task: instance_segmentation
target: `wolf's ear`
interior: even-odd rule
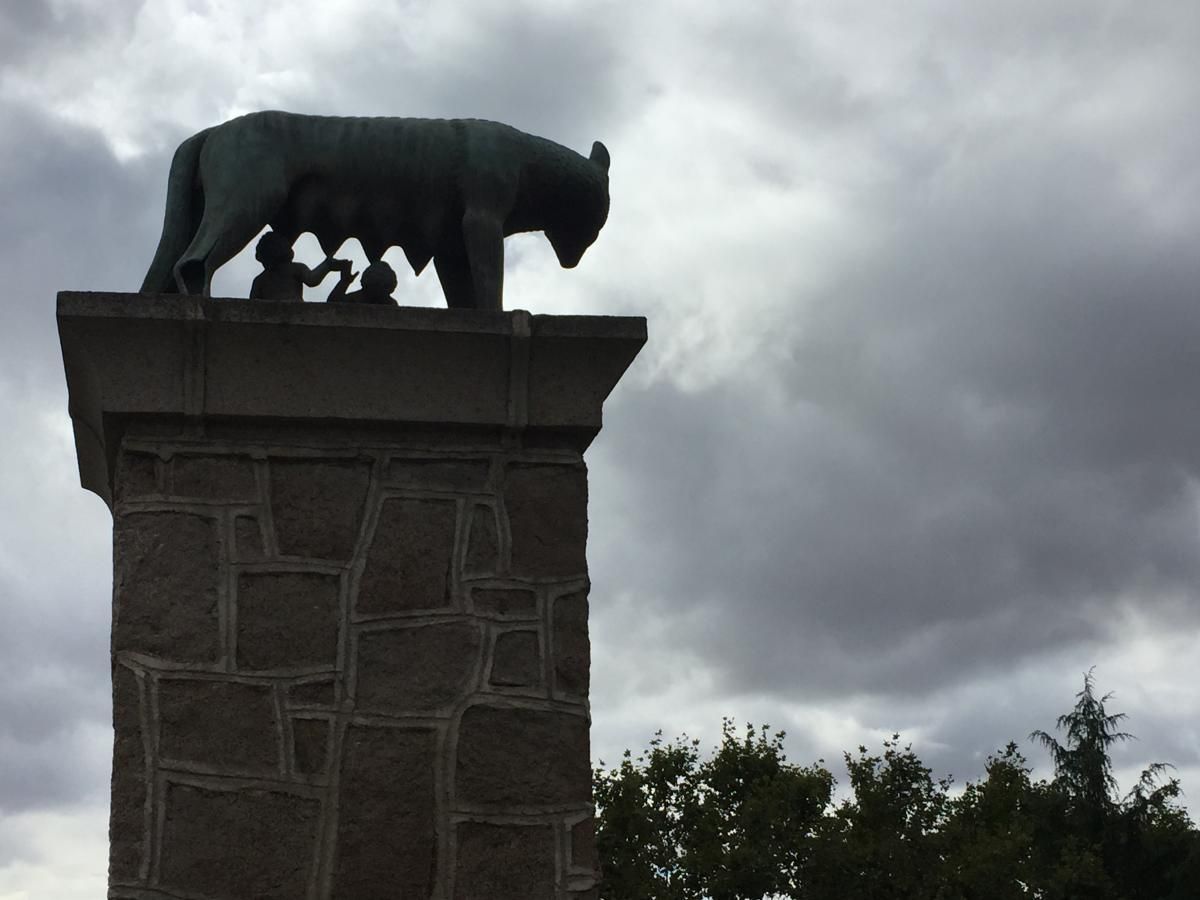
[[[599,141],[594,141],[592,149],[590,159],[596,164],[607,174],[610,164],[610,157],[607,148]]]

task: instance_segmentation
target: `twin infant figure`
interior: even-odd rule
[[[303,286],[315,287],[332,271],[337,270],[341,275],[326,301],[367,304],[398,305],[391,294],[397,285],[397,277],[391,266],[382,260],[371,263],[361,274],[361,289],[347,293],[347,288],[358,273],[351,272],[351,260],[328,258],[313,269],[293,260],[294,252],[290,243],[276,232],[268,231],[256,244],[255,256],[265,269],[252,282],[250,299],[302,301]]]

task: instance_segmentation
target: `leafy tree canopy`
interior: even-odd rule
[[[1133,737],[1120,729],[1126,714],[1108,712],[1111,694],[1097,695],[1092,671],[1087,673],[1073,709],[1056,720],[1059,737],[1038,729],[1030,738],[1050,753],[1054,777],[1033,781],[1028,763],[1014,742],[988,759],[984,777],[955,791],[949,778],[938,779],[896,734],[876,754],[863,747],[845,755],[849,791],[844,800],[834,802],[835,778],[821,760],[808,767],[788,762],[783,747],[784,733],[750,725],[741,730],[725,719],[718,745],[707,755],[686,735],[668,742],[659,734],[637,758],[627,751],[617,767],[596,769],[594,780],[604,900],[838,900],[845,898],[913,898],[917,900],[1186,900],[1200,895],[1200,834],[1178,801],[1182,790],[1165,763],[1150,765],[1130,792],[1120,796],[1112,771],[1111,748]]]

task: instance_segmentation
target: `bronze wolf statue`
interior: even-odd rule
[[[170,170],[164,226],[158,247],[141,291],[210,295],[213,273],[268,225],[290,243],[306,230],[314,235],[329,258],[348,237],[357,238],[370,262],[377,262],[388,248],[398,244],[417,275],[432,258],[449,307],[502,309],[503,237],[519,232],[544,231],[562,266],[574,268],[607,219],[609,153],[596,141],[589,157],[499,123],[480,120],[325,117],[266,111],[243,116],[195,134],[177,148]]]

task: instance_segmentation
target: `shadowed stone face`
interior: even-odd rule
[[[162,757],[172,761],[243,773],[276,774],[279,768],[278,724],[273,693],[269,685],[208,680],[161,678],[158,685],[158,704],[160,719],[160,752]]]
[[[366,632],[359,639],[357,655],[357,703],[360,709],[382,712],[432,712],[449,705],[464,694],[475,678],[481,643],[479,629],[471,622],[452,622]]]
[[[529,900],[552,900],[555,896],[555,849],[553,829],[544,825],[498,825],[479,822],[466,822],[458,825],[458,861],[454,900],[500,900],[506,898]]]
[[[311,667],[331,669],[335,667],[340,630],[339,577],[330,574],[291,572],[253,572],[242,574],[238,582],[237,660],[239,669],[247,672]]]
[[[586,473],[583,466],[517,464],[506,471],[505,502],[511,525],[512,541],[512,566],[514,574],[533,576],[579,575],[586,571],[587,498]]]
[[[471,706],[463,715],[459,735],[457,778],[460,799],[468,803],[498,808],[526,808],[563,803],[590,801],[591,775],[588,751],[588,723],[584,717],[551,710],[481,706]]]
[[[217,524],[213,518],[181,512],[148,512],[118,515],[115,524],[114,571],[115,589],[120,598],[114,621],[114,644],[121,648],[159,655],[179,662],[214,663],[220,654],[220,626],[218,614],[218,570],[220,546]]]
[[[332,897],[336,900],[389,900],[396,897],[429,898],[436,874],[437,856],[434,801],[436,736],[432,730],[352,725],[345,736],[341,774],[341,812],[338,819],[337,842],[337,867],[334,875]]]
[[[357,462],[336,460],[279,460],[271,463],[271,506],[280,552],[284,555],[345,562],[351,556],[357,539],[368,481],[369,466]]]
[[[315,861],[312,849],[315,845],[320,809],[320,802],[285,793],[257,789],[239,790],[213,790],[175,783],[167,784],[161,884],[169,890],[178,890],[209,897],[253,897],[262,900],[295,900],[305,895]]]
[[[451,581],[451,562],[455,545],[456,505],[453,501],[393,498],[383,501],[358,595],[357,612],[367,614],[438,609],[448,606]]]

